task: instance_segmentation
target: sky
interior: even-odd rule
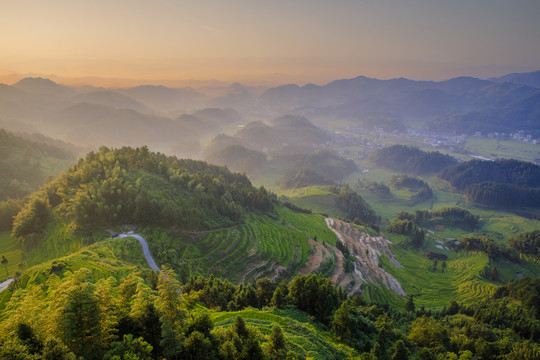
[[[141,82],[171,82],[191,79],[233,81],[252,83],[278,82],[319,83],[362,75],[384,79],[397,77],[438,80],[459,76],[487,77],[540,69],[540,1],[536,0],[327,0],[16,0],[0,0],[0,82],[16,81],[18,77],[29,75],[53,75],[68,81],[105,82],[118,83],[125,79]]]

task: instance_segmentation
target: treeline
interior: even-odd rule
[[[336,199],[336,205],[345,211],[347,219],[356,223],[377,224],[380,220],[380,218],[364,199],[357,193],[352,190],[348,185],[339,187],[335,186],[328,186],[328,191],[338,196]]]
[[[537,207],[540,202],[540,166],[527,162],[510,159],[492,161],[473,160],[458,164],[442,171],[439,176],[456,188],[465,192],[466,196],[471,200],[485,205],[501,207],[508,206],[532,206]]]
[[[504,245],[498,243],[491,238],[481,235],[469,235],[463,237],[459,239],[456,248],[469,251],[481,251],[486,253],[490,258],[494,259],[498,259],[503,258],[510,261],[515,262],[519,262],[519,254],[514,250]]]
[[[433,196],[433,191],[429,186],[424,180],[413,177],[406,175],[401,174],[399,175],[393,175],[391,181],[391,186],[397,189],[405,188],[409,189],[409,191],[415,193],[411,198],[412,205],[431,199]]]
[[[287,189],[300,188],[308,186],[321,185],[330,185],[334,184],[334,181],[327,177],[321,174],[314,170],[310,169],[306,167],[303,167],[296,172],[296,173],[289,175],[284,176],[283,178],[278,181],[278,185],[283,189]]]
[[[285,201],[281,201],[281,204],[291,210],[298,213],[311,214],[312,214],[312,210],[310,209],[306,209],[296,205],[291,202],[287,200],[283,200]]]
[[[440,209],[431,211],[427,210],[416,210],[413,214],[406,211],[401,211],[396,214],[397,219],[402,220],[411,220],[415,225],[422,226],[426,226],[426,222],[434,218],[440,217],[442,219],[438,219],[438,222],[448,225],[461,228],[467,230],[473,230],[479,225],[480,217],[471,213],[470,211],[459,207],[445,207]]]
[[[313,275],[299,275],[289,283],[260,279],[256,284],[236,285],[217,278],[193,277],[183,286],[176,280],[173,271],[166,270],[156,278],[155,272],[143,277],[135,272],[118,281],[112,278],[96,280],[89,269],[83,268],[61,280],[53,274],[43,281],[45,286],[37,286],[11,298],[7,306],[10,315],[1,322],[0,357],[4,359],[74,359],[78,356],[88,360],[101,359],[253,359],[304,359],[304,349],[290,343],[285,330],[275,324],[270,333],[264,333],[237,316],[231,326],[215,327],[211,317],[204,307],[210,307],[219,312],[270,307],[292,316],[302,316],[295,309],[305,312],[323,326],[315,326],[312,331],[328,330],[327,335],[353,348],[355,359],[510,359],[531,360],[540,357],[540,323],[539,318],[540,280],[525,278],[498,289],[491,298],[464,306],[452,301],[447,308],[439,311],[427,311],[422,307],[416,309],[413,298],[408,299],[407,313],[391,309],[388,305],[367,304],[360,295],[348,297],[328,279]],[[346,358],[345,354],[337,351],[334,358]],[[516,306],[507,306],[512,301]]]
[[[358,169],[354,161],[350,159],[345,159],[335,152],[327,149],[319,150],[307,155],[297,155],[301,158],[297,162],[297,168],[306,167],[313,170],[334,181],[338,181],[357,171]]]
[[[389,186],[384,183],[385,182],[368,181],[358,180],[358,184],[357,185],[359,189],[383,195],[387,195],[391,194]]]
[[[357,171],[357,167],[353,160],[343,158],[338,154],[330,150],[318,150],[313,153],[308,155],[300,154],[296,154],[277,156],[273,159],[281,168],[290,169],[290,174],[285,176],[279,181],[279,185],[283,188],[296,188],[314,185],[332,185],[341,180],[345,177]]]
[[[20,239],[27,249],[33,247],[40,234],[45,231],[49,216],[52,212],[67,217],[78,228],[89,228],[108,225],[132,223],[144,225],[167,226],[177,225],[184,228],[197,229],[215,228],[241,223],[246,208],[271,213],[276,196],[267,192],[264,187],[254,188],[245,175],[231,172],[225,168],[193,160],[183,160],[150,151],[145,147],[135,148],[126,147],[113,150],[103,147],[97,153],[91,152],[74,166],[31,196],[16,218],[13,225],[13,235]]]
[[[378,165],[397,172],[419,175],[423,175],[438,172],[447,167],[456,164],[457,160],[454,158],[436,151],[429,152],[423,151],[415,147],[403,145],[393,145],[388,147],[376,150],[370,153],[368,159]]]
[[[484,182],[468,185],[465,189],[465,194],[468,199],[477,203],[494,207],[518,207],[522,206],[533,207],[540,207],[540,187],[532,187],[521,185],[517,185],[502,183],[498,183],[489,181],[491,182]]]
[[[540,166],[527,162],[510,159],[500,159],[493,161],[474,160],[469,161],[458,164],[441,172],[440,177],[448,182],[457,189],[463,190],[469,185],[484,182],[492,182],[526,186],[531,187],[540,187]]]
[[[410,219],[406,218],[398,218],[390,221],[386,229],[388,232],[405,235],[408,235],[410,239],[410,244],[415,247],[419,248],[423,246],[425,239],[425,232],[414,222]]]
[[[0,231],[8,231],[12,229],[13,222],[14,218],[18,213],[23,205],[23,200],[18,200],[10,199],[6,201],[0,202]]]
[[[515,250],[522,254],[531,255],[536,257],[540,256],[540,230],[534,230],[536,231],[527,232],[517,235],[513,237],[508,240],[508,245]]]

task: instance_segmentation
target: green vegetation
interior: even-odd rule
[[[453,227],[458,227],[467,230],[472,231],[480,225],[480,217],[471,213],[470,211],[459,207],[446,207],[433,211],[421,210],[417,210],[413,213],[409,213],[406,211],[399,212],[396,216],[399,220],[408,220],[413,221],[415,225],[421,226],[432,225],[438,225],[440,224]]]
[[[0,279],[5,279],[7,278],[16,271],[24,267],[23,256],[23,251],[21,246],[19,242],[15,238],[11,237],[9,232],[4,231],[0,233],[0,257],[4,257],[7,259],[7,263],[0,266]]]
[[[531,255],[537,258],[540,254],[540,230],[536,230],[530,232],[522,233],[511,238],[508,241],[509,246],[517,251],[522,254]]]
[[[405,175],[394,175],[391,180],[391,184],[393,188],[398,189],[407,188],[412,195],[410,200],[412,205],[426,201],[433,197],[433,191],[425,181],[412,177]]]
[[[322,175],[317,172],[306,167],[303,167],[296,173],[294,175],[286,176],[280,180],[279,184],[281,188],[286,189],[294,188],[298,188],[315,185],[330,185],[335,183],[332,180]]]
[[[426,292],[422,290],[409,299],[408,313],[368,302],[358,295],[348,297],[326,279],[313,275],[296,277],[290,283],[259,279],[256,284],[234,285],[215,277],[193,277],[182,287],[173,272],[166,269],[159,275],[144,268],[142,255],[135,240],[127,238],[108,240],[88,247],[72,255],[39,265],[28,270],[2,295],[0,313],[0,355],[4,358],[37,355],[48,359],[53,352],[58,359],[71,359],[77,356],[90,360],[117,356],[144,359],[158,359],[165,356],[169,359],[320,359],[385,358],[389,356],[407,358],[424,355],[454,358],[467,352],[481,359],[491,359],[499,357],[533,359],[539,355],[540,323],[538,316],[538,295],[540,287],[538,280],[526,278],[492,292],[487,301],[477,302],[470,287],[474,285],[474,276],[466,279],[467,288],[454,292]],[[476,255],[467,257],[471,260],[450,259],[445,272],[434,271],[429,274],[437,283],[441,277],[456,278],[463,275],[467,264],[477,264]],[[427,310],[417,304],[432,301],[443,303],[441,297],[455,297],[467,293],[468,300],[464,302],[449,301],[448,308],[438,311]],[[523,357],[523,349],[527,349],[529,357]]]
[[[13,134],[0,128],[0,167],[2,171],[0,175],[0,201],[10,198],[21,198],[26,195],[35,190],[46,182],[47,177],[56,175],[66,167],[73,161],[73,154],[62,148],[42,142],[27,140]]]
[[[468,151],[472,153],[494,158],[502,158],[533,162],[538,158],[538,145],[515,140],[505,140],[469,137],[465,140],[464,148]]]
[[[445,169],[439,176],[450,183],[456,189],[464,191],[468,198],[478,203],[503,208],[521,206],[529,206],[536,207],[540,202],[540,166],[525,162],[510,159],[506,160],[487,161],[473,160]]]
[[[308,238],[334,245],[337,237],[326,225],[322,216],[294,212],[286,208],[279,207],[275,209],[279,217],[275,219],[268,217],[252,215],[248,216],[245,224],[224,229],[196,233],[188,232],[171,232],[167,233],[157,230],[145,233],[146,237],[155,250],[155,255],[159,262],[176,270],[183,279],[189,278],[189,274],[205,275],[210,274],[221,277],[227,278],[236,283],[248,283],[260,277],[291,277],[306,263],[311,251]]]
[[[346,214],[345,210],[337,206],[337,195],[329,191],[327,187],[316,187],[312,186],[293,190],[286,192],[288,201],[290,201],[296,205],[310,210],[314,213],[323,213],[336,218],[345,218]]]
[[[431,152],[426,152],[414,147],[403,145],[394,145],[381,149],[375,150],[369,154],[369,160],[378,165],[397,172],[420,175],[424,175],[430,173],[436,173],[449,166],[456,164],[457,160],[450,156],[435,151]]]
[[[500,183],[526,186],[531,187],[540,187],[540,166],[525,162],[509,159],[511,160],[499,160],[493,161],[473,160],[455,165],[441,172],[440,177],[448,182],[457,189],[463,190],[469,185],[488,181]]]
[[[408,297],[398,296],[384,286],[366,282],[361,286],[362,296],[347,296],[343,289],[333,286],[330,279],[317,275],[295,275],[307,266],[311,255],[323,256],[312,271],[329,277],[339,265],[346,277],[354,274],[353,243],[340,242],[321,215],[312,214],[317,200],[320,210],[341,212],[344,219],[367,224],[379,223],[379,218],[363,198],[347,186],[315,187],[291,190],[291,204],[286,208],[262,188],[254,188],[246,177],[206,163],[178,159],[148,152],[146,148],[110,150],[102,148],[25,200],[13,226],[13,239],[6,233],[0,237],[10,275],[18,270],[19,279],[0,295],[0,355],[7,357],[14,352],[44,357],[55,351],[65,358],[80,356],[86,359],[134,356],[141,359],[175,358],[250,359],[315,358],[319,359],[440,357],[452,359],[469,354],[481,358],[511,358],[526,349],[534,356],[540,336],[537,303],[538,284],[526,276],[538,277],[537,261],[532,252],[536,233],[524,234],[508,241],[523,254],[521,258],[503,245],[505,239],[520,232],[535,230],[535,224],[523,219],[513,224],[514,217],[506,215],[494,222],[490,211],[447,205],[460,200],[438,179],[395,178],[392,190],[376,183],[376,191],[362,190],[373,198],[386,198],[402,211],[410,196],[398,187],[417,188],[434,184],[431,210],[400,212],[388,227],[392,253],[403,268],[392,265],[386,256],[380,256],[379,265],[401,283]],[[165,269],[161,277],[148,269],[137,241],[128,238],[106,240],[105,226],[118,231],[125,223],[136,223],[158,263]],[[422,255],[428,251],[442,253],[449,257],[444,261],[433,261]],[[450,250],[442,237],[460,238],[456,251]],[[28,265],[15,268],[13,260],[17,255]],[[6,214],[21,205],[11,202],[4,205]],[[500,287],[520,273],[525,279]],[[443,228],[426,236],[422,228]],[[478,229],[474,236],[462,236]]]
[[[380,219],[367,202],[347,185],[345,186],[329,186],[305,189],[300,196],[295,196],[290,199],[295,205],[309,209],[313,212],[318,212],[335,217],[343,218],[356,223],[376,224]]]
[[[489,182],[482,182],[479,183],[468,185],[465,190],[465,194],[468,199],[480,204],[501,208],[530,207],[539,207],[540,201],[540,187],[532,188],[532,187],[501,183]]]
[[[356,171],[357,167],[353,160],[347,160],[330,150],[319,150],[309,155],[295,154],[289,154],[278,156],[274,156],[273,162],[279,164],[284,168],[289,170],[292,174],[285,176],[279,183],[281,187],[285,189],[305,187],[312,185],[331,185]]]
[[[129,147],[113,150],[104,147],[97,153],[91,152],[75,166],[49,183],[41,190],[33,195],[16,217],[12,233],[21,240],[27,250],[35,247],[45,232],[53,213],[70,220],[74,229],[94,229],[100,226],[110,226],[129,223],[148,225],[175,226],[203,229],[234,225],[242,222],[246,208],[270,213],[273,208],[272,199],[263,187],[255,189],[244,175],[231,173],[227,169],[192,160],[180,160],[157,153],[150,153],[146,147],[134,149]]]
[[[214,151],[205,157],[210,163],[218,165],[227,165],[232,171],[243,172],[249,174],[257,173],[258,170],[266,165],[267,161],[266,155],[258,151],[248,149],[240,145],[234,144]]]

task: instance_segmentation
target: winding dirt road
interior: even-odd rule
[[[117,236],[120,238],[123,238],[132,237],[138,240],[141,245],[143,252],[148,264],[153,270],[158,270],[156,271],[161,272],[150,253],[149,248],[147,243],[142,236],[132,233],[123,233]]]

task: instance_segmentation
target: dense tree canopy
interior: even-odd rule
[[[421,175],[438,172],[447,167],[456,164],[457,160],[450,156],[436,151],[426,152],[415,147],[403,145],[394,145],[381,149],[377,149],[369,154],[369,159],[376,164],[394,171],[417,175]]]
[[[540,187],[540,166],[527,162],[510,159],[500,159],[492,161],[477,160],[475,159],[455,165],[446,169],[441,172],[440,177],[448,182],[457,189],[464,190],[467,186],[484,182],[490,182],[532,187]]]
[[[70,169],[48,184],[39,192],[33,195],[17,216],[14,223],[13,234],[24,242],[34,234],[43,232],[47,223],[48,215],[51,211],[68,218],[78,227],[88,227],[132,223],[146,225],[169,226],[176,225],[185,228],[200,229],[231,225],[242,221],[246,209],[267,212],[273,211],[274,195],[268,193],[263,187],[254,188],[246,176],[236,173],[232,173],[223,167],[210,165],[204,162],[191,160],[182,160],[157,153],[152,153],[145,147],[135,149],[127,147],[113,150],[103,147],[96,153],[92,152]]]

